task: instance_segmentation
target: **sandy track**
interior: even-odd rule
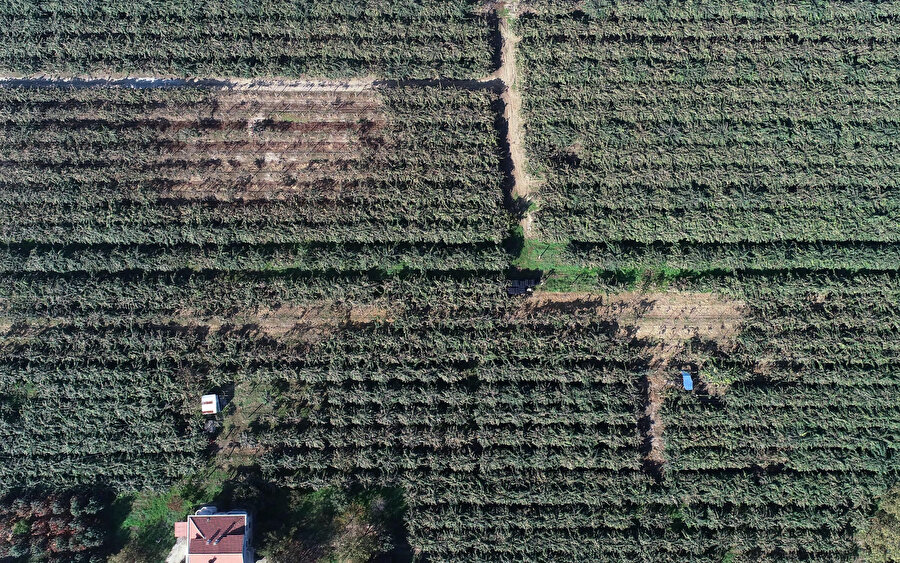
[[[512,186],[511,194],[513,198],[531,199],[533,183],[527,172],[527,155],[525,145],[526,134],[522,116],[522,100],[516,56],[516,46],[520,39],[512,30],[509,19],[503,16],[504,10],[514,17],[517,7],[514,3],[500,2],[491,7],[497,12],[499,32],[501,40],[501,66],[488,79],[500,80],[504,86],[501,96],[504,103],[504,116],[507,126],[507,140],[511,164]],[[526,212],[520,223],[527,238],[533,232],[533,216]]]
[[[204,327],[214,332],[226,331],[250,327],[261,335],[290,341],[315,342],[348,325],[363,325],[381,322],[391,323],[399,312],[397,308],[382,304],[352,305],[323,301],[301,305],[284,305],[271,308],[263,307],[230,317],[205,317],[191,310],[182,311],[172,320],[186,326],[195,326]]]
[[[67,86],[79,88],[113,87],[143,89],[156,88],[175,88],[194,87],[231,90],[270,92],[360,92],[372,89],[377,81],[373,78],[334,80],[304,80],[280,78],[255,78],[251,79],[218,77],[208,78],[192,78],[149,76],[132,76],[111,74],[106,76],[42,75],[0,76],[0,87],[30,86],[39,87]]]
[[[562,312],[578,315],[589,315],[616,322],[619,327],[619,336],[638,340],[657,341],[664,346],[676,346],[695,337],[704,340],[722,341],[735,335],[745,310],[744,304],[738,301],[730,300],[711,294],[684,292],[627,292],[607,295],[582,292],[557,293],[553,292],[537,292],[525,300],[517,314],[526,316]]]

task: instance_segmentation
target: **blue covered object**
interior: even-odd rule
[[[691,375],[685,371],[680,371],[683,379],[683,385],[685,390],[690,391],[693,389],[693,383]]]

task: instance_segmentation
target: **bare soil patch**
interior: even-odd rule
[[[515,47],[519,39],[512,31],[508,20],[501,17],[499,21],[499,26],[502,39],[501,57],[502,65],[491,77],[501,79],[506,87],[501,97],[505,103],[504,117],[507,122],[509,148],[513,165],[513,194],[523,197],[529,194],[529,180],[526,170],[526,154],[524,146],[525,133],[521,117],[522,99],[519,89],[519,83],[515,54]]]
[[[137,76],[128,73],[106,72],[86,76],[73,73],[43,74],[12,74],[0,76],[0,85],[6,86],[27,85],[53,85],[60,83],[79,88],[98,87],[116,87],[142,89],[155,88],[201,87],[239,91],[284,93],[289,92],[313,93],[354,92],[370,90],[376,82],[376,77],[365,77],[336,80],[323,79],[319,80],[282,77],[260,78],[215,77],[199,78],[185,78],[173,75]]]
[[[527,153],[525,147],[526,134],[522,117],[522,98],[520,90],[520,83],[516,61],[516,45],[520,39],[513,31],[510,24],[510,19],[515,17],[519,9],[518,2],[502,1],[490,1],[483,5],[484,12],[493,11],[497,14],[499,33],[501,42],[500,53],[501,63],[497,71],[481,80],[485,82],[499,79],[504,86],[501,98],[504,103],[504,112],[503,117],[507,126],[507,142],[509,151],[512,182],[511,197],[530,199],[533,183],[527,172]],[[520,223],[526,236],[530,236],[534,219],[527,212]]]
[[[519,314],[524,316],[541,315],[557,312],[580,315],[589,315],[616,322],[619,326],[619,336],[642,340],[652,340],[667,346],[676,345],[695,338],[724,343],[737,333],[746,308],[743,303],[711,294],[682,292],[655,292],[651,293],[633,292],[606,295],[586,293],[564,293],[538,292],[525,300]]]
[[[664,451],[664,432],[665,426],[660,411],[663,400],[663,394],[667,385],[665,373],[660,370],[652,370],[647,377],[647,400],[645,405],[644,414],[648,422],[645,439],[648,443],[648,452],[645,459],[653,464],[660,465],[665,462]]]
[[[229,317],[205,317],[189,310],[181,311],[175,321],[185,325],[206,327],[212,332],[226,332],[240,329],[256,335],[269,337],[284,341],[305,342],[310,343],[320,341],[344,327],[365,325],[382,322],[387,323],[393,322],[399,312],[399,307],[385,304],[353,305],[323,301],[300,305],[287,305],[272,307],[261,307],[253,311],[248,311]]]
[[[210,90],[210,100],[200,105],[187,104],[182,115],[169,108],[156,110],[144,116],[134,116],[135,121],[151,123],[159,132],[160,153],[150,167],[157,176],[161,197],[193,200],[239,201],[285,199],[299,195],[324,196],[338,194],[343,183],[354,182],[368,175],[373,163],[386,145],[385,131],[388,121],[375,88],[358,90],[306,91],[301,89],[269,90]]]

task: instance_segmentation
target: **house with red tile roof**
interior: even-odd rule
[[[197,511],[194,515],[189,515],[186,522],[175,522],[175,538],[187,538],[187,554],[186,563],[253,563],[253,557],[250,541],[250,516],[244,511],[232,511],[220,513],[212,506],[206,506]]]

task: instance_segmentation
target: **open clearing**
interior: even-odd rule
[[[746,304],[711,294],[683,292],[630,292],[615,294],[594,294],[586,292],[537,292],[524,301],[520,314],[527,316],[564,312],[575,316],[588,315],[615,322],[619,325],[618,334],[623,337],[639,340],[644,340],[653,345],[658,344],[666,348],[673,347],[693,339],[709,340],[723,345],[736,334],[746,310]],[[659,350],[668,354],[669,350]]]
[[[392,322],[400,309],[397,305],[380,304],[352,305],[323,301],[321,302],[302,305],[290,305],[273,308],[260,308],[255,311],[246,311],[231,317],[204,317],[190,311],[182,311],[175,315],[175,320],[188,326],[207,328],[213,332],[237,331],[254,333],[286,341],[317,342],[331,335],[338,329],[363,326],[371,323]]]

